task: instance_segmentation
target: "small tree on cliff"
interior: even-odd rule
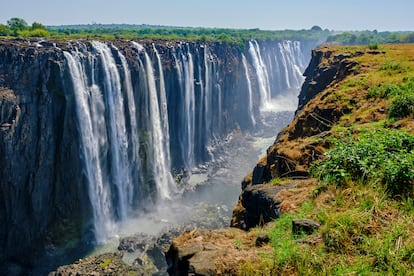
[[[27,23],[24,19],[18,18],[11,18],[11,19],[7,21],[8,26],[9,26],[12,31],[14,36],[18,36],[18,34],[19,32],[27,29],[28,28],[28,24]]]

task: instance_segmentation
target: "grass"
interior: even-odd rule
[[[272,224],[267,234],[271,237],[272,253],[266,253],[261,256],[260,262],[243,264],[240,268],[247,275],[263,275],[267,273],[271,275],[398,275],[413,275],[414,267],[414,220],[412,216],[414,209],[412,202],[402,208],[400,201],[391,200],[386,196],[386,192],[380,189],[373,191],[365,186],[356,183],[351,187],[344,189],[328,188],[333,195],[329,203],[321,201],[321,196],[314,197],[305,202],[297,212],[284,214]],[[291,224],[293,219],[302,217],[314,219],[322,224],[320,231],[308,236],[295,237],[292,233]]]

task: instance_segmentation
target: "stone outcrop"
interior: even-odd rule
[[[97,256],[92,256],[78,261],[73,264],[59,267],[57,270],[48,274],[50,276],[61,276],[84,275],[140,275],[145,275],[147,272],[136,267],[126,265],[122,260],[123,254],[119,252],[116,253],[107,253]]]
[[[233,215],[231,223],[231,227],[236,227],[245,230],[247,230],[258,225],[263,225],[277,218],[281,215],[280,205],[281,201],[277,197],[280,191],[293,188],[295,185],[278,186],[274,186],[262,184],[250,185],[243,190],[240,196],[237,204],[233,211]]]
[[[236,275],[240,273],[240,267],[247,258],[252,262],[258,257],[257,252],[252,253],[252,247],[256,250],[263,250],[264,247],[255,248],[255,238],[238,229],[230,229],[206,230],[197,229],[182,233],[179,237],[175,238],[166,256],[169,267],[168,271],[170,275]],[[240,237],[240,245],[234,242],[235,237]]]
[[[352,55],[346,54],[339,54],[335,55],[333,51],[328,48],[318,48],[312,51],[312,58],[304,74],[306,78],[299,95],[298,111],[303,109],[306,104],[319,93],[329,86],[344,79],[344,78],[355,70],[356,62],[349,59],[354,56],[364,54],[361,52],[357,52]]]

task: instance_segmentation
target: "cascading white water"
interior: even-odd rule
[[[128,151],[129,146],[128,141],[125,120],[125,115],[124,104],[121,89],[121,82],[116,63],[109,46],[101,42],[93,41],[92,45],[97,52],[102,63],[102,67],[104,75],[104,96],[106,99],[106,106],[109,117],[107,123],[109,126],[109,133],[111,157],[111,181],[117,189],[118,200],[117,201],[117,210],[121,219],[126,218],[128,206],[127,194],[131,179],[129,168]]]
[[[173,178],[170,171],[169,156],[169,150],[168,143],[165,138],[169,135],[168,129],[161,128],[169,122],[162,121],[162,117],[168,116],[166,114],[162,115],[160,111],[160,106],[165,107],[162,111],[167,112],[165,94],[165,89],[159,93],[157,93],[154,71],[151,60],[144,47],[138,43],[132,42],[135,47],[144,53],[146,70],[145,69],[148,85],[150,118],[152,130],[151,132],[152,148],[153,148],[152,152],[154,164],[153,165],[153,171],[157,187],[158,195],[163,199],[170,198],[175,188]],[[157,94],[163,94],[161,105]],[[164,85],[165,84],[160,84],[160,91]]]
[[[204,123],[205,133],[206,137],[212,137],[212,129],[213,115],[211,110],[212,108],[212,104],[213,82],[212,77],[214,73],[214,64],[212,61],[212,56],[206,44],[204,47],[204,59],[203,57],[204,63],[205,76],[204,99],[204,120],[203,125]],[[212,161],[214,159],[214,155],[213,155],[209,145],[207,145],[207,151]]]
[[[67,61],[73,85],[79,125],[82,155],[84,163],[85,175],[87,179],[89,198],[92,206],[94,230],[95,238],[98,243],[102,243],[115,232],[115,225],[112,213],[112,205],[110,191],[110,187],[104,183],[100,152],[109,146],[103,137],[106,137],[105,123],[100,116],[92,116],[93,112],[104,110],[104,106],[103,99],[96,86],[89,87],[87,76],[84,69],[82,59],[84,56],[78,52],[73,53],[63,52]]]
[[[245,56],[246,55],[242,54],[242,61],[245,72],[245,76],[247,81],[248,87],[248,110],[250,119],[253,126],[257,125],[256,124],[256,121],[254,117],[253,104],[253,94],[252,87],[248,71],[247,61]]]
[[[259,44],[254,40],[249,42],[249,52],[252,58],[254,68],[255,68],[259,89],[260,97],[260,109],[268,109],[271,97],[271,91],[267,69],[261,54]]]
[[[178,57],[176,53],[174,55],[176,62],[176,68],[180,86],[180,92],[183,99],[181,119],[182,131],[179,137],[182,153],[182,158],[186,168],[190,169],[194,167],[195,163],[194,156],[195,145],[194,147],[195,137],[195,106],[194,83],[194,67],[192,55],[187,46],[186,49],[182,49]]]
[[[152,44],[157,59],[157,63],[159,72],[159,98],[160,112],[162,124],[163,136],[162,135],[163,141],[163,146],[165,162],[165,168],[169,173],[171,166],[170,147],[169,128],[168,115],[168,111],[166,95],[166,91],[164,77],[163,69],[160,55],[154,44]]]
[[[135,103],[133,87],[132,86],[131,75],[127,61],[124,55],[118,51],[118,55],[121,61],[124,77],[124,88],[126,95],[126,103],[128,108],[129,113],[125,115],[129,117],[129,125],[130,133],[129,146],[130,150],[129,159],[130,164],[128,165],[133,169],[130,171],[136,170],[140,168],[139,149],[139,138],[137,118],[137,112]],[[128,207],[133,205],[134,193],[134,187],[133,182],[137,183],[139,181],[131,179],[130,183],[125,183],[125,193],[127,197],[127,203]],[[132,171],[131,174],[132,177]]]
[[[278,45],[282,57],[283,67],[285,71],[286,82],[287,88],[299,88],[305,78],[302,76],[303,72],[304,66],[300,58],[300,51],[300,42],[296,41],[283,41],[278,43]]]

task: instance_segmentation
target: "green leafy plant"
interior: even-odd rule
[[[396,118],[398,119],[406,117],[410,115],[414,115],[414,93],[411,94],[401,95],[400,95],[395,98],[392,102],[389,109],[388,116],[391,118]]]
[[[335,141],[335,146],[326,155],[326,159],[313,163],[310,168],[310,172],[315,176],[329,184],[346,185],[348,181],[358,181],[362,183],[368,183],[374,186],[383,184],[388,192],[392,195],[403,194],[408,194],[413,190],[414,174],[414,136],[402,131],[381,129],[371,132],[362,133],[358,140],[351,137]]]

